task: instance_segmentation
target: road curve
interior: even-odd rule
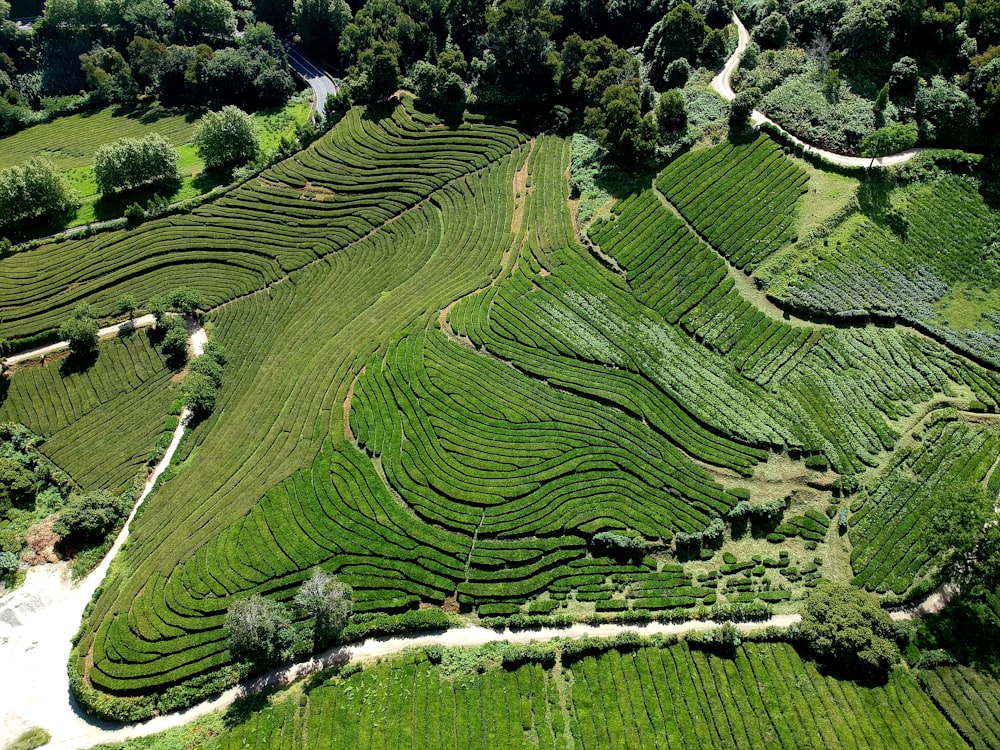
[[[323,115],[327,96],[337,94],[338,88],[332,77],[293,45],[288,44],[286,48],[288,60],[291,67],[313,90],[314,98],[313,108],[316,114]]]
[[[751,121],[756,127],[766,122],[779,130],[790,140],[807,152],[818,156],[834,165],[852,167],[869,168],[873,166],[884,167],[900,164],[909,160],[926,149],[916,148],[894,154],[874,158],[843,155],[810,145],[794,135],[763,113],[755,109],[751,116]],[[732,101],[736,95],[732,88],[732,78],[750,42],[750,34],[734,11],[732,18],[738,32],[738,42],[735,50],[721,70],[711,81],[710,87],[726,101]]]

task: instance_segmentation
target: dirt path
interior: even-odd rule
[[[78,712],[69,694],[67,663],[72,638],[80,626],[84,610],[107,573],[112,561],[128,537],[130,523],[172,458],[190,419],[190,413],[185,409],[161,461],[147,478],[144,488],[108,554],[86,578],[75,584],[70,580],[68,562],[30,568],[24,585],[0,600],[0,677],[0,730],[0,747],[5,746],[27,728],[37,726],[49,729],[55,743],[68,738],[80,738],[79,744],[65,746],[86,746],[100,742],[110,725],[93,722]],[[207,339],[204,329],[193,324],[189,329],[193,354],[201,354]],[[20,354],[21,361],[43,355],[41,349]],[[45,353],[57,352],[59,347],[44,347]],[[113,326],[103,331],[119,331],[121,326]]]
[[[754,110],[751,116],[752,123],[757,126],[767,122],[779,130],[787,137],[805,151],[814,154],[831,163],[840,166],[868,168],[873,166],[884,167],[900,164],[905,162],[926,149],[918,148],[876,158],[847,156],[812,146],[790,133],[759,110]],[[731,80],[750,41],[750,34],[737,15],[733,12],[732,19],[738,30],[738,42],[737,47],[720,72],[711,82],[710,87],[727,101],[732,101],[736,95],[731,86]]]
[[[151,314],[143,316],[99,329],[98,338],[106,338],[120,335],[134,329],[153,326],[156,318]],[[5,360],[8,365],[14,365],[32,359],[41,358],[68,348],[68,341],[60,341],[55,343],[9,356]]]

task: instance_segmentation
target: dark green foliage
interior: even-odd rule
[[[34,473],[20,461],[5,457],[0,457],[0,519],[2,521],[8,510],[14,507],[21,507],[33,503],[36,487],[36,478]]]
[[[171,310],[182,315],[189,316],[195,314],[198,309],[205,306],[205,302],[202,294],[195,290],[188,287],[180,287],[172,291],[167,299]]]
[[[679,133],[686,129],[688,120],[685,100],[682,93],[676,89],[672,89],[665,92],[659,99],[655,108],[655,117],[661,137]]]
[[[301,39],[304,46],[310,51],[325,57],[331,57],[331,52],[337,49],[341,35],[351,19],[351,9],[344,0],[295,0],[292,4],[291,23],[295,32]]]
[[[63,539],[65,543],[80,544],[99,542],[116,529],[127,513],[130,501],[126,495],[118,496],[103,490],[97,490],[86,494],[73,496],[61,512],[53,528]]]
[[[36,219],[55,221],[65,217],[79,205],[79,196],[70,186],[65,177],[47,160],[40,158],[32,158],[23,165],[0,170],[0,230],[7,230],[25,221]]]
[[[190,372],[184,381],[185,405],[194,415],[196,419],[202,419],[211,413],[214,409],[218,393],[218,388],[210,377],[200,372]]]
[[[890,615],[881,608],[874,596],[848,585],[827,582],[819,584],[808,598],[802,612],[802,620],[797,629],[798,637],[816,657],[832,669],[861,677],[873,677],[884,676],[891,666],[899,660],[899,652],[893,640],[895,631]]]
[[[89,308],[84,306],[76,309],[71,318],[63,323],[59,329],[59,336],[61,340],[68,341],[70,353],[78,357],[86,356],[97,348],[98,338],[98,325]]]
[[[702,61],[700,53],[707,37],[711,31],[706,24],[704,17],[687,2],[681,2],[664,15],[652,28],[643,45],[643,53],[650,66],[650,80],[657,88],[665,83],[665,74],[670,64],[679,58],[683,58],[693,65]]]
[[[227,610],[224,627],[228,633],[229,652],[234,660],[267,663],[277,660],[295,641],[296,633],[287,609],[283,604],[256,594],[244,599],[236,599]]]
[[[242,164],[252,160],[256,155],[259,148],[259,139],[256,133],[253,119],[243,111],[234,106],[226,106],[221,111],[206,113],[197,126],[193,139],[199,155],[210,169]]]
[[[762,19],[753,29],[753,37],[763,50],[778,49],[784,46],[789,34],[789,23],[785,16],[777,12],[773,12]]]
[[[177,369],[187,361],[188,351],[188,336],[185,324],[182,319],[175,317],[168,317],[166,321],[166,331],[163,337],[161,348],[173,368]]]
[[[756,106],[760,103],[762,94],[760,90],[755,88],[750,88],[739,92],[730,104],[729,124],[731,129],[738,131],[745,130],[750,126],[750,117]]]

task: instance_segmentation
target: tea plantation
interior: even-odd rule
[[[829,305],[799,306],[796,288],[851,294],[822,263],[794,259],[806,251],[827,257],[822,237],[798,238],[799,207],[814,174],[766,137],[689,151],[577,228],[570,213],[570,142],[478,119],[453,127],[405,103],[352,111],[318,142],[208,204],[136,228],[41,244],[0,261],[0,311],[8,337],[26,339],[52,330],[83,300],[107,317],[123,292],[144,300],[185,284],[204,295],[209,333],[230,359],[215,411],[188,434],[169,473],[135,520],[130,539],[88,612],[70,659],[71,680],[83,706],[107,716],[136,719],[191,701],[203,687],[235,680],[224,621],[232,602],[255,592],[286,603],[317,565],[352,585],[359,618],[431,609],[478,617],[547,615],[621,621],[793,612],[822,579],[837,579],[901,601],[931,589],[949,553],[934,525],[959,483],[1000,489],[1000,375],[943,328],[899,312],[900,325],[878,325]],[[965,746],[972,708],[944,697],[949,672],[928,673],[926,693],[905,667],[874,688],[823,675],[785,643],[747,643],[726,659],[683,644],[516,665],[454,679],[419,657],[381,665],[272,706],[211,741],[219,747],[499,746],[674,747],[698,727],[706,747],[832,747]],[[14,372],[0,414],[48,437],[47,454],[84,486],[118,486],[147,451],[171,403],[170,374],[142,334],[104,346],[92,369],[63,377],[53,364]],[[915,218],[906,237],[870,246],[914,278],[928,271],[934,240]],[[904,188],[914,205],[938,193],[982,224],[996,219],[964,176]],[[860,213],[836,218],[866,237],[894,232]],[[892,299],[914,301],[903,286]]]

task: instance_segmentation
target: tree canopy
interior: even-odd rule
[[[253,160],[259,149],[259,140],[253,119],[250,115],[234,106],[229,105],[217,112],[210,112],[205,114],[196,128],[193,138],[198,154],[209,168],[217,168],[238,165]]]
[[[810,595],[805,604],[797,631],[798,636],[817,658],[832,668],[863,677],[877,677],[884,674],[900,657],[894,639],[895,629],[889,614],[881,608],[878,601],[873,595],[849,585],[822,581]]]
[[[94,164],[95,178],[100,192],[106,194],[130,190],[144,185],[175,182],[179,177],[178,165],[179,157],[176,148],[160,133],[151,133],[141,139],[123,138],[100,147],[95,151]]]
[[[225,620],[225,627],[229,635],[229,649],[234,660],[269,663],[275,661],[295,642],[296,633],[286,607],[278,602],[255,594],[247,598],[234,601],[228,610]]]

